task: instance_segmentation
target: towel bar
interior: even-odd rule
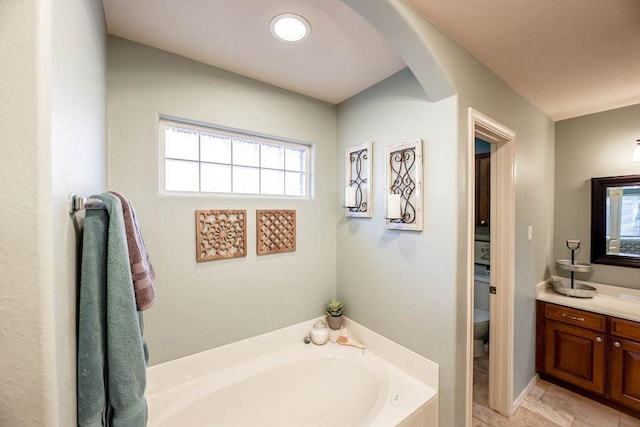
[[[77,195],[75,193],[69,193],[69,213],[73,215],[78,211],[81,210],[105,209],[104,203],[99,201],[88,201],[92,199],[88,199]]]

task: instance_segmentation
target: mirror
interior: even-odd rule
[[[592,178],[591,257],[592,263],[613,265],[640,268],[640,175],[630,175],[625,176],[598,178]]]

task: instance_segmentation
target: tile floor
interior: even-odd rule
[[[511,418],[507,418],[488,408],[488,366],[489,356],[474,359],[474,385],[473,420],[472,427],[500,427],[504,426],[556,427],[640,427],[640,419],[634,418],[611,408],[545,381],[539,380],[524,400],[519,408]]]

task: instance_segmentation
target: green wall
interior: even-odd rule
[[[449,281],[442,285],[455,294],[435,292],[433,296],[442,305],[440,310],[425,315],[427,324],[439,324],[440,328],[424,343],[412,343],[409,347],[440,364],[442,400],[440,406],[441,425],[462,426],[465,422],[466,396],[465,391],[466,339],[469,322],[467,310],[467,249],[473,242],[468,240],[468,196],[474,189],[467,188],[468,160],[474,153],[468,149],[468,108],[472,107],[516,132],[516,196],[514,308],[514,345],[513,397],[515,401],[535,376],[535,286],[549,275],[553,225],[554,125],[546,115],[519,95],[501,79],[430,22],[404,2],[396,0],[369,2],[365,0],[343,0],[364,16],[386,36],[412,70],[429,99],[436,105],[451,91],[456,94],[456,118],[447,122],[452,138],[446,141],[450,145],[438,147],[447,154],[436,153],[451,170],[437,179],[456,198],[453,204],[426,206],[425,212],[441,209],[448,210],[447,220],[436,225],[452,231],[446,241],[436,243],[444,246],[443,259],[437,269],[427,271],[431,275],[443,275]],[[398,340],[404,336],[404,325],[423,327],[424,321],[409,309],[397,327],[387,326],[389,339]],[[339,275],[339,294],[354,284],[345,283]],[[535,238],[527,241],[527,228],[532,225]],[[451,312],[453,318],[438,316],[443,311]],[[432,67],[438,68],[438,73],[429,72]],[[444,346],[446,355],[441,354],[439,348]],[[418,256],[419,262],[424,262],[424,256]],[[352,297],[365,297],[364,292]],[[452,245],[454,252],[447,252]]]
[[[576,256],[579,261],[590,262],[591,218],[591,178],[636,174],[640,174],[640,163],[631,162],[632,153],[640,136],[640,104],[627,107],[556,122],[555,211],[554,245],[553,249],[554,259],[567,259],[569,255],[565,241],[569,239],[581,240],[581,247]],[[592,272],[576,276],[580,279],[600,283],[639,289],[638,270],[633,268],[594,264]],[[553,274],[566,275],[561,270]]]
[[[451,421],[450,412],[456,410],[454,398],[457,372],[452,356],[457,353],[455,331],[458,314],[456,310],[456,243],[457,163],[456,140],[457,98],[453,97],[433,103],[427,100],[424,91],[409,69],[405,69],[339,105],[338,112],[338,150],[335,161],[344,162],[344,148],[372,141],[373,145],[373,195],[373,219],[347,218],[339,211],[337,256],[338,262],[338,294],[345,302],[348,316],[400,344],[440,364],[440,401],[441,420]],[[385,229],[385,148],[418,139],[423,140],[423,160],[424,232]],[[338,178],[338,192],[344,188],[344,174]]]
[[[334,106],[172,54],[111,36],[108,45],[109,188],[121,192],[132,200],[137,210],[148,251],[156,272],[157,303],[145,315],[145,335],[151,351],[151,363],[155,364],[270,331],[321,315],[326,302],[335,295],[336,147],[336,111]],[[302,200],[261,197],[168,197],[159,195],[157,121],[160,114],[314,144],[316,177],[311,200]],[[195,258],[195,235],[194,212],[199,209],[247,209],[247,257],[198,263]],[[255,209],[295,209],[297,213],[297,247],[295,252],[257,257],[256,252]]]

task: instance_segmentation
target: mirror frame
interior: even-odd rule
[[[597,264],[602,264],[635,268],[640,268],[640,256],[613,255],[606,252],[606,207],[607,189],[610,187],[618,187],[631,184],[640,185],[640,175],[627,175],[625,176],[620,176],[596,178],[592,178],[592,196],[591,227],[591,262]]]

